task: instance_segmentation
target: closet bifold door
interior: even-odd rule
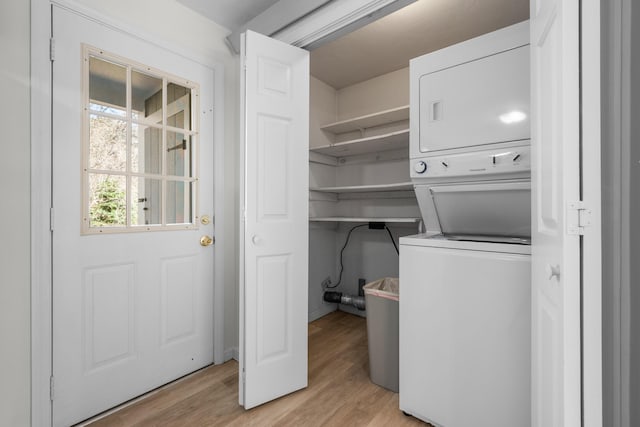
[[[240,337],[239,402],[246,410],[307,386],[308,214],[308,161],[309,55],[306,51],[247,30],[243,38],[241,89],[243,140],[241,151],[242,221],[240,241]]]

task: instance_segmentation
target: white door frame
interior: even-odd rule
[[[591,223],[583,239],[583,266],[582,277],[583,301],[582,316],[583,394],[584,426],[602,426],[602,330],[601,229],[601,210],[600,131],[600,6],[599,2],[581,2],[582,81],[582,157],[583,200],[591,211]],[[274,38],[303,47],[317,40],[320,29],[339,30],[340,18],[327,7],[322,14],[313,14],[292,26],[274,35]],[[377,2],[373,1],[366,2],[372,9]],[[344,0],[340,5],[343,7],[350,2]]]
[[[601,196],[601,91],[601,67],[600,51],[601,37],[601,23],[600,2],[582,1],[581,6],[581,57],[582,131],[581,145],[582,151],[582,200],[591,212],[591,225],[586,228],[583,238],[582,305],[582,350],[583,362],[582,371],[583,413],[584,427],[602,427],[602,279]]]
[[[52,350],[53,346],[51,333],[52,299],[52,245],[50,222],[52,158],[51,153],[51,120],[52,88],[50,55],[51,19],[53,3],[88,18],[197,62],[211,69],[214,74],[214,211],[216,238],[214,262],[214,363],[218,364],[224,361],[224,210],[224,65],[185,49],[168,40],[160,40],[156,37],[111,19],[70,0],[31,0],[31,425],[39,426],[52,425],[52,407],[50,397],[50,380],[52,373]]]

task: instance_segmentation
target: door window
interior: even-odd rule
[[[197,164],[198,122],[192,112],[197,110],[199,88],[197,84],[89,46],[83,46],[84,101],[83,164],[83,219],[82,229],[84,233],[120,232],[196,228],[197,184]]]

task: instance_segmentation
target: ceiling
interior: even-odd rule
[[[176,0],[179,2],[221,25],[233,32],[252,19],[263,12],[279,0]]]
[[[509,25],[528,19],[529,13],[529,0],[418,0],[412,4],[353,32],[319,47],[311,52],[311,74],[324,82],[337,89],[384,74],[407,67],[410,59]],[[180,2],[233,31],[270,7],[279,0],[177,0]]]
[[[528,19],[529,13],[529,0],[419,0],[414,3],[366,26],[315,49],[311,55],[311,74],[324,82],[337,89],[409,66],[410,59],[483,34]]]

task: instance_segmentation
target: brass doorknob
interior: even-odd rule
[[[205,246],[205,247],[213,244],[215,239],[207,235],[205,235],[201,237],[200,242],[201,246]]]

